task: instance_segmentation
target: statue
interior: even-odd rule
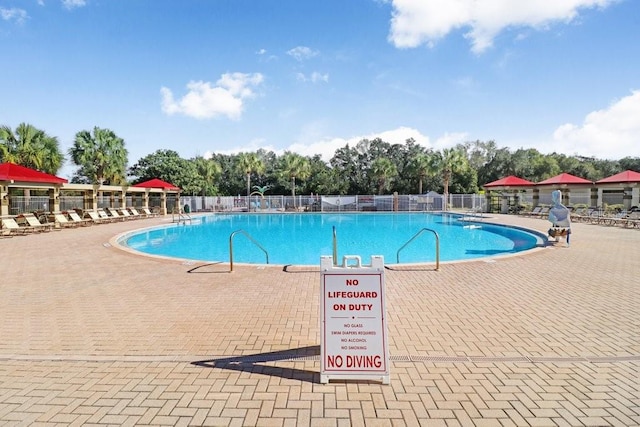
[[[550,210],[548,219],[552,224],[552,226],[547,233],[558,242],[560,237],[564,237],[567,245],[569,245],[571,230],[570,210],[560,202],[561,196],[561,190],[554,190],[552,193],[552,199],[553,205]]]

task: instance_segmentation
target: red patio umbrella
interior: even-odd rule
[[[10,181],[34,183],[42,183],[59,184],[68,183],[67,179],[62,178],[19,165],[8,162],[0,164],[0,181]]]

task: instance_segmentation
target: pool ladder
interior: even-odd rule
[[[189,214],[174,210],[172,213],[172,222],[180,224],[181,223],[185,225],[188,220],[190,224],[192,223],[192,219],[190,215]],[[177,215],[177,220],[176,218]]]
[[[436,244],[436,265],[435,270],[438,271],[439,269],[440,247],[439,241],[439,237],[438,233],[434,230],[427,228],[422,228],[412,237],[398,250],[396,255],[397,259],[397,263],[400,263],[400,252],[414,240],[418,237],[425,232],[431,232],[435,236]],[[337,235],[336,230],[334,225],[333,230],[333,262],[334,266],[337,266]]]
[[[235,231],[230,235],[229,240],[229,252],[230,268],[230,272],[233,272],[233,240],[236,235],[240,233],[244,235],[253,243],[260,249],[265,253],[266,259],[266,264],[269,264],[269,257],[268,253],[264,247],[252,237],[249,233],[244,230],[240,229]]]
[[[400,252],[414,240],[418,237],[425,232],[431,232],[435,236],[436,242],[436,264],[435,271],[439,270],[439,257],[440,251],[439,236],[437,232],[431,229],[427,228],[423,228],[417,233],[402,246],[397,252],[397,263],[400,263]]]

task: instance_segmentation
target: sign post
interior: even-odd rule
[[[321,295],[320,302],[321,362],[320,383],[327,383],[332,379],[349,379],[378,380],[385,384],[390,384],[390,375],[384,291],[384,262],[382,256],[371,256],[371,266],[362,266],[359,256],[344,256],[343,266],[335,266],[331,256],[321,256]]]

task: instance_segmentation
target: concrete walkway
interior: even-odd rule
[[[573,426],[640,425],[640,230],[574,223],[571,248],[558,244],[526,254],[481,261],[442,264],[437,272],[430,267],[392,267],[386,271],[387,302],[391,363],[391,385],[350,381],[319,384],[319,268],[237,267],[229,274],[227,264],[191,264],[130,254],[107,243],[120,232],[166,222],[160,218],[91,226],[0,240],[0,425],[233,425],[348,426],[352,425]],[[550,226],[546,220],[496,215],[491,221],[520,225],[544,232]]]

